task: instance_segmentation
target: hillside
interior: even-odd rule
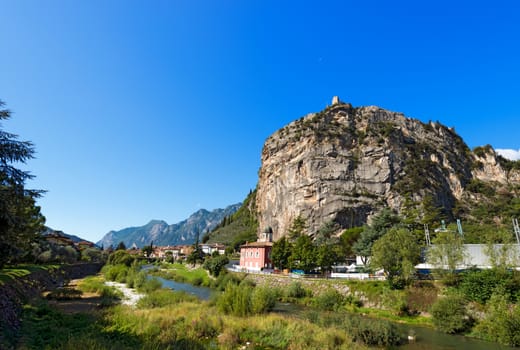
[[[75,243],[82,242],[80,241],[85,241],[89,242],[89,241],[78,236],[65,233],[65,232],[46,227],[45,231],[43,233],[44,236],[55,233],[57,233],[72,240]]]
[[[256,240],[258,228],[257,216],[255,202],[256,204],[256,190],[250,192],[240,208],[236,213],[224,218],[220,224],[212,231],[203,237],[203,242],[213,243],[217,242],[232,246],[236,248],[241,244],[247,241],[252,241]]]
[[[508,226],[511,216],[520,216],[520,170],[517,162],[508,161],[497,155],[489,145],[471,151],[456,131],[437,122],[426,123],[375,106],[357,107],[336,100],[333,105],[318,113],[312,113],[291,123],[270,136],[264,144],[256,198],[259,227],[273,227],[275,239],[285,235],[292,221],[300,215],[307,221],[309,235],[313,233],[327,221],[333,220],[343,229],[363,225],[376,211],[388,206],[415,223],[437,223],[442,219],[452,221],[460,217],[469,228],[482,224]],[[478,242],[478,232],[470,233],[469,238]]]
[[[216,209],[210,212],[204,209],[199,210],[193,214],[187,219],[176,224],[170,225],[164,221],[160,220],[153,220],[143,226],[125,228],[121,230],[108,232],[97,244],[99,246],[103,245],[104,247],[115,246],[122,241],[128,248],[134,245],[141,247],[148,245],[153,241],[153,245],[166,245],[191,244],[195,241],[197,234],[202,234],[212,229],[220,223],[224,217],[232,215],[240,208],[241,203],[228,206],[224,209]]]

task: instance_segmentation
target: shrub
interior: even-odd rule
[[[242,283],[238,285],[229,282],[223,293],[217,298],[216,303],[217,308],[224,313],[239,316],[244,316],[268,312],[274,307],[276,300],[276,293],[273,291],[265,287],[253,287],[246,283]]]
[[[503,288],[498,288],[493,294],[490,299],[488,305],[485,319],[480,322],[474,329],[474,335],[489,341],[492,341],[511,346],[520,346],[520,306],[516,305],[512,308],[509,304],[508,299],[504,293]]]
[[[352,338],[355,341],[363,343],[370,346],[395,346],[400,344],[403,342],[403,338],[396,326],[392,323],[388,321],[373,319],[368,319],[357,317],[352,317],[345,320],[345,325],[347,332]]]
[[[123,250],[117,250],[110,255],[108,259],[108,264],[113,265],[123,264],[129,267],[134,263],[135,259],[135,257],[131,255],[127,252]]]
[[[313,305],[322,310],[326,310],[330,311],[337,310],[342,306],[344,302],[344,298],[336,289],[330,289],[315,297]]]
[[[236,274],[226,273],[228,272],[222,272],[218,277],[213,284],[216,289],[221,291],[225,290],[226,286],[230,283],[237,285],[240,284],[241,280]]]
[[[238,316],[247,316],[250,312],[249,302],[252,291],[252,287],[244,285],[240,285],[228,284],[223,293],[219,297],[216,304],[218,309],[222,312],[226,314],[232,314]]]
[[[147,293],[147,294],[157,290],[161,288],[162,284],[158,279],[154,278],[150,278],[145,281],[138,289],[141,292]]]
[[[462,294],[464,294],[468,300],[477,302],[484,304],[489,300],[494,290],[498,287],[503,287],[506,294],[510,297],[514,297],[516,292],[520,287],[520,282],[513,278],[513,274],[510,272],[502,272],[495,269],[490,269],[486,270],[470,270],[464,273],[459,288]]]
[[[287,287],[285,295],[288,297],[293,298],[302,298],[308,296],[313,293],[303,287],[301,283],[297,281],[294,281]]]
[[[276,301],[276,292],[272,289],[265,287],[255,287],[251,295],[251,312],[254,314],[259,314],[267,312],[273,309],[275,305]]]
[[[461,297],[457,295],[450,295],[436,301],[431,307],[432,321],[437,329],[443,332],[452,334],[462,332],[469,328],[470,322],[466,309],[466,301]]]
[[[126,281],[126,277],[128,273],[128,268],[126,265],[122,264],[117,264],[119,265],[105,265],[102,270],[104,274],[106,279],[111,281],[124,282]]]

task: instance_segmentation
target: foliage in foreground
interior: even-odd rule
[[[120,306],[113,307],[100,314],[94,315],[64,315],[44,305],[36,306],[26,310],[25,316],[28,321],[23,329],[24,344],[27,348],[80,349],[202,349],[208,348],[221,349],[237,349],[249,343],[252,348],[289,349],[364,349],[362,345],[353,343],[345,330],[339,326],[314,324],[309,321],[279,316],[273,314],[249,317],[246,322],[240,317],[219,314],[213,307],[201,302],[179,302],[163,307],[150,309],[146,308],[136,310]]]
[[[238,285],[231,283],[226,286],[224,291],[217,300],[217,306],[220,311],[226,314],[231,314],[237,316],[245,316],[263,313],[270,311],[275,305],[277,296],[273,291],[273,290],[266,287],[253,287],[244,282]]]
[[[478,324],[473,331],[474,336],[487,340],[492,341],[511,346],[520,346],[520,306],[516,305],[510,306],[507,295],[503,289],[499,287],[495,291],[488,302],[485,319]]]
[[[432,320],[436,328],[441,331],[449,334],[460,333],[468,330],[471,325],[471,320],[468,315],[466,308],[466,302],[463,297],[456,295],[450,295],[443,298],[441,298],[435,303],[431,307]]]

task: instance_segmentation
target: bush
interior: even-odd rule
[[[251,296],[253,288],[249,286],[245,285],[239,285],[229,284],[224,291],[217,300],[217,308],[226,314],[232,314],[238,316],[246,316],[251,313],[250,304]]]
[[[466,302],[462,297],[455,295],[451,295],[437,300],[431,307],[432,321],[437,329],[443,332],[451,334],[463,332],[468,329],[471,323],[466,310]]]
[[[135,257],[131,255],[127,252],[124,250],[117,250],[110,255],[108,259],[108,264],[113,265],[123,264],[129,267],[134,263],[135,259]]]
[[[254,314],[259,314],[267,312],[273,309],[276,303],[277,298],[276,293],[273,289],[269,289],[268,287],[256,287],[253,291],[251,297],[251,312]]]
[[[213,284],[213,287],[220,291],[224,291],[227,285],[230,283],[237,285],[240,284],[241,280],[236,274],[226,273],[228,272],[222,272],[218,277]]]
[[[313,293],[305,289],[300,282],[296,281],[294,281],[287,287],[285,295],[288,297],[293,298],[302,298],[308,296],[309,296]]]
[[[516,305],[512,307],[509,304],[508,299],[504,293],[503,289],[499,287],[493,294],[489,301],[485,319],[480,322],[474,329],[474,335],[489,341],[497,342],[505,345],[514,346],[520,346],[520,306]]]
[[[459,288],[462,294],[465,295],[468,300],[477,302],[484,304],[488,301],[496,288],[503,288],[508,297],[516,297],[516,293],[520,288],[520,281],[514,276],[512,272],[506,272],[498,271],[495,269],[491,269],[487,270],[470,270],[464,273]]]
[[[106,279],[111,281],[115,281],[123,283],[126,281],[126,277],[128,273],[128,268],[126,265],[122,264],[117,264],[119,265],[105,265],[102,270],[103,274],[104,274]]]
[[[314,306],[322,310],[332,311],[337,310],[342,306],[344,302],[344,298],[336,289],[330,289],[314,298],[314,303],[313,301]]]
[[[162,282],[155,278],[150,278],[145,281],[138,289],[138,291],[143,292],[147,294],[157,290],[161,288],[162,286]]]
[[[392,323],[388,321],[373,319],[368,319],[357,317],[353,317],[345,320],[345,325],[347,332],[352,338],[354,341],[361,342],[369,346],[378,346],[383,347],[400,345],[403,341],[403,338],[396,326]]]

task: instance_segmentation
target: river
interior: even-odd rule
[[[154,278],[158,280],[163,284],[163,288],[167,288],[179,291],[183,291],[190,294],[197,296],[200,300],[209,300],[214,291],[207,287],[195,286],[188,283],[177,282],[175,281],[156,276],[149,276],[149,278]],[[155,267],[156,266],[150,265],[146,265],[141,268],[145,271]]]
[[[494,343],[487,342],[467,337],[442,333],[430,328],[418,326],[412,326],[395,323],[402,331],[406,336],[412,329],[416,336],[416,341],[398,347],[399,350],[513,350],[518,348],[509,347]],[[177,282],[159,277],[154,277],[161,281],[164,287],[187,292],[194,295],[203,300],[208,300],[214,292],[211,288],[196,286],[186,283]],[[290,314],[302,312],[303,307],[292,304],[284,304],[278,303],[274,311],[279,313]],[[142,268],[146,270],[154,267],[151,265],[147,265]]]

